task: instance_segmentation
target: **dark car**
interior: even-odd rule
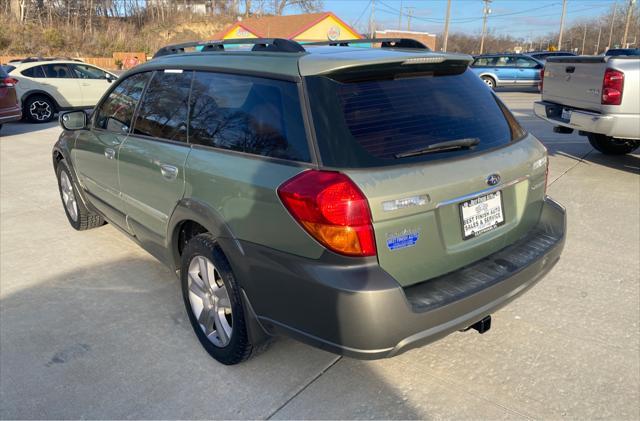
[[[15,86],[18,82],[16,79],[9,76],[2,66],[0,66],[0,129],[4,123],[20,120],[22,116],[20,105],[17,98]]]

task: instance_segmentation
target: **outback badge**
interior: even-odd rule
[[[492,174],[487,177],[486,181],[489,186],[494,186],[500,183],[501,178],[499,174]]]

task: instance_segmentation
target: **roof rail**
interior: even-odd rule
[[[431,51],[426,45],[414,39],[408,38],[365,38],[361,39],[344,40],[332,41],[326,41],[305,43],[305,45],[311,45],[318,46],[322,45],[337,46],[350,46],[351,44],[374,43],[380,43],[382,48],[420,49]]]
[[[306,52],[303,46],[295,41],[282,38],[251,38],[247,39],[231,39],[207,41],[202,41],[190,42],[166,46],[160,49],[154,54],[153,58],[169,55],[184,53],[188,49],[201,47],[198,51],[204,52],[211,51],[225,51],[225,45],[253,45],[251,51],[285,52],[290,53]]]
[[[17,59],[13,59],[8,62],[11,63],[25,63],[45,61],[65,60],[70,61],[83,62],[82,60],[77,58],[63,57],[25,57],[27,58]]]

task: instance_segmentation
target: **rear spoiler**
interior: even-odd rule
[[[419,49],[429,51],[431,51],[426,45],[414,39],[408,38],[362,38],[360,39],[329,41],[311,42],[304,45],[321,46],[350,46],[354,44],[380,44],[382,48],[414,49]]]
[[[353,82],[358,82],[372,80],[386,80],[421,76],[426,74],[437,76],[461,74],[467,69],[469,64],[473,59],[469,56],[461,55],[457,56],[429,54],[422,57],[409,57],[402,60],[364,64],[357,64],[352,66],[344,67],[328,71],[321,74],[330,78],[344,83]]]

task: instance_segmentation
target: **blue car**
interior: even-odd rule
[[[485,55],[477,56],[470,66],[471,70],[481,78],[490,88],[494,89],[498,87],[510,86],[527,87],[539,87],[541,80],[541,73],[544,67],[543,63],[529,56],[521,54],[491,54]]]

